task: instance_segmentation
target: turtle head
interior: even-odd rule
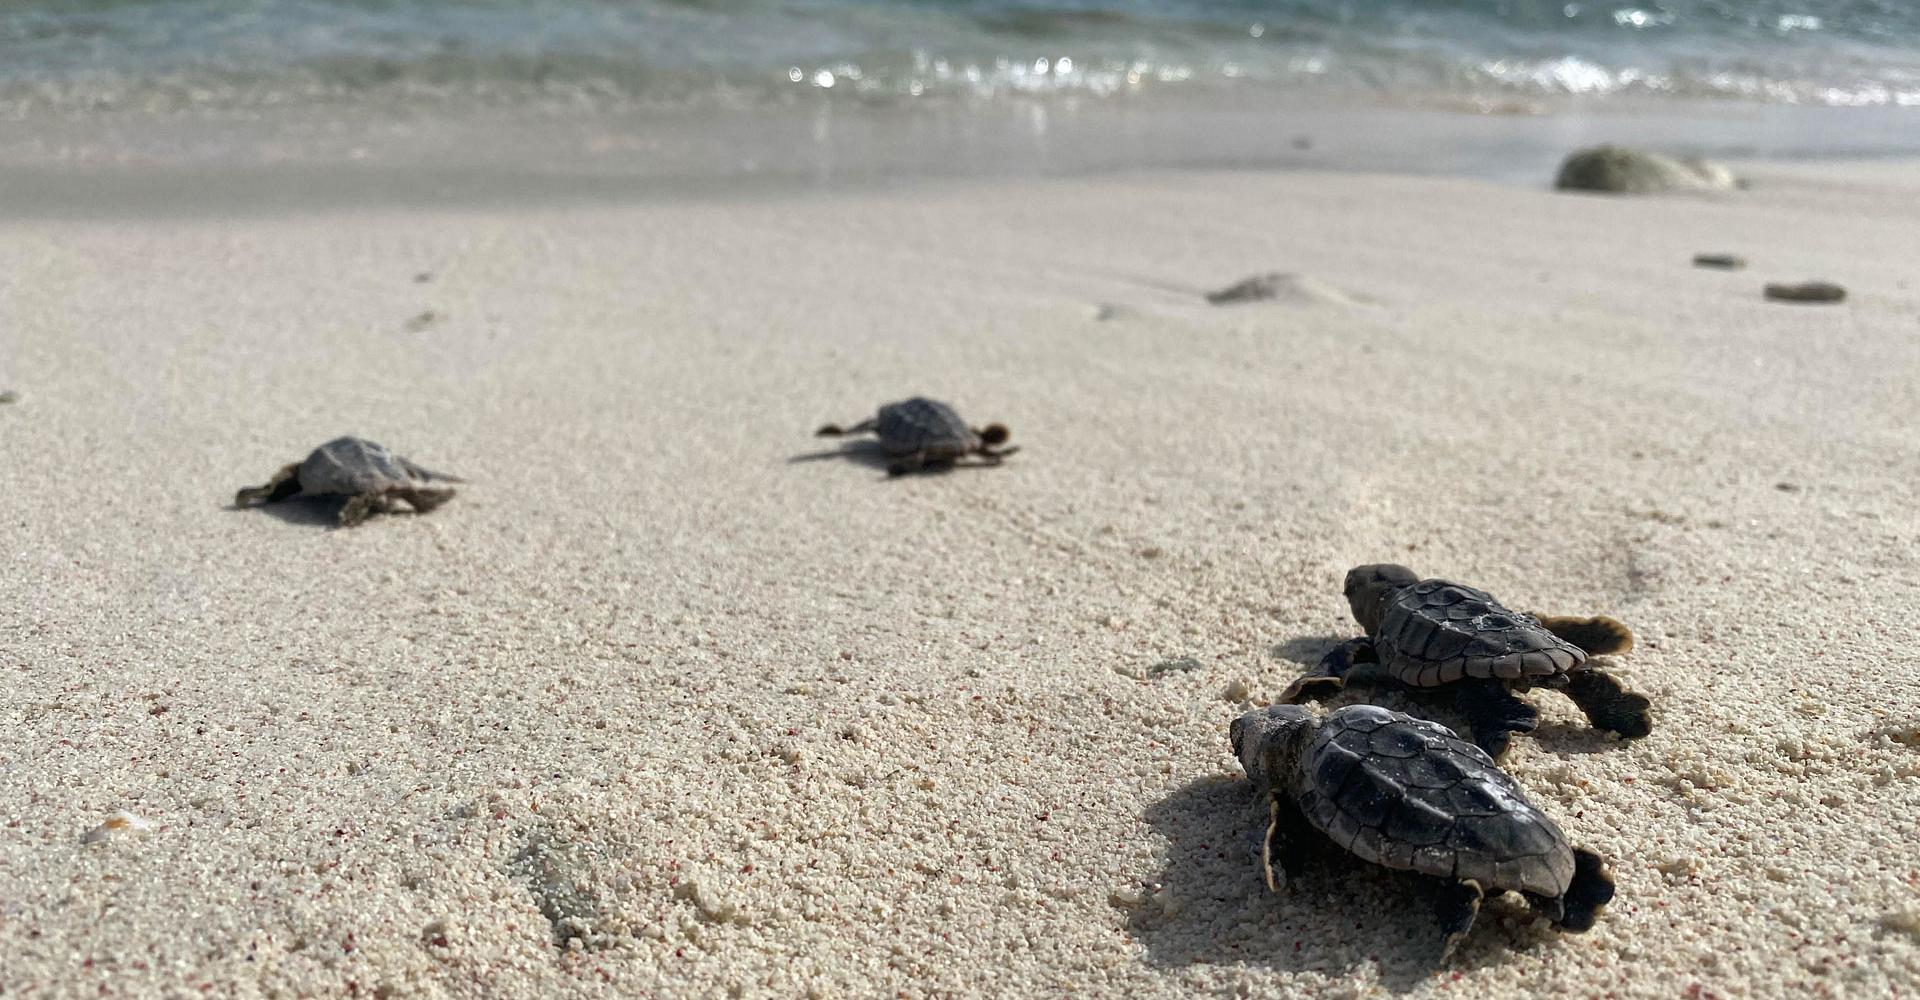
[[[992,447],[1005,443],[1010,437],[1010,430],[1002,423],[992,423],[976,432],[984,445]]]
[[[1351,570],[1345,578],[1344,592],[1354,616],[1368,634],[1372,634],[1378,627],[1386,597],[1394,591],[1418,581],[1418,577],[1409,569],[1401,565],[1384,563],[1359,566]]]
[[[1247,712],[1230,724],[1230,737],[1233,751],[1250,779],[1260,785],[1270,787],[1287,785],[1308,738],[1318,726],[1312,711],[1298,705],[1274,705]]]

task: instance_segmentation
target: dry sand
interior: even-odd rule
[[[1757,187],[1735,196],[1620,200],[1425,178],[1222,174],[956,184],[902,193],[572,207],[0,222],[0,386],[22,394],[0,412],[7,550],[0,580],[0,995],[480,996],[633,995],[1911,996],[1920,980],[1920,515],[1920,274],[1920,182],[1911,166],[1756,167]],[[1432,966],[1438,938],[1417,885],[1358,866],[1325,867],[1286,897],[1263,891],[1254,848],[1263,817],[1226,747],[1237,682],[1260,704],[1351,626],[1338,587],[1350,564],[1390,559],[1483,586],[1523,609],[1621,616],[1642,640],[1615,668],[1657,700],[1657,731],[1634,744],[1594,736],[1557,695],[1536,695],[1548,722],[1509,757],[1510,769],[1574,839],[1612,858],[1620,896],[1593,933],[1562,937],[1494,905],[1448,969]],[[438,512],[331,531],[305,510],[229,511],[231,494],[339,433],[359,433],[473,482]],[[808,431],[918,391],[1010,425],[1025,450],[1003,468],[893,481],[856,460],[793,461],[822,447]],[[1200,294],[1267,270],[1300,275],[1280,301],[1214,308]],[[1838,307],[1763,302],[1763,282],[1820,278],[1849,286]],[[1745,272],[1694,269],[1700,251],[1746,255]],[[152,823],[83,844],[118,809]]]

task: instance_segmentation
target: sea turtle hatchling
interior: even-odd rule
[[[958,459],[976,455],[984,465],[998,465],[1003,458],[1020,450],[1016,447],[1000,448],[1010,435],[1005,425],[994,423],[980,429],[970,428],[948,404],[920,396],[882,406],[876,416],[847,428],[832,424],[821,427],[815,435],[836,437],[874,432],[878,437],[881,448],[889,460],[888,474],[900,475],[926,468],[941,468],[953,466]]]
[[[1451,687],[1457,709],[1468,719],[1476,742],[1496,759],[1507,750],[1512,733],[1533,731],[1539,711],[1512,694],[1536,687],[1556,688],[1574,701],[1595,727],[1629,738],[1643,737],[1652,730],[1648,699],[1591,665],[1588,657],[1629,652],[1634,640],[1626,626],[1611,617],[1537,616],[1510,610],[1484,591],[1442,579],[1422,580],[1404,566],[1375,563],[1350,570],[1344,588],[1352,613],[1368,634],[1331,650],[1314,671],[1294,681],[1278,700],[1292,704],[1333,694],[1352,680],[1390,680],[1416,688]]]
[[[1267,797],[1270,818],[1261,856],[1269,887],[1277,891],[1298,874],[1322,838],[1367,861],[1444,880],[1437,908],[1444,937],[1442,962],[1472,927],[1483,898],[1516,890],[1558,930],[1587,931],[1616,891],[1608,867],[1597,853],[1571,846],[1562,830],[1484,752],[1443,726],[1371,705],[1341,707],[1317,722],[1309,708],[1277,705],[1248,712],[1230,724],[1231,747],[1249,777]]]
[[[430,471],[396,455],[383,445],[355,437],[340,437],[318,447],[301,462],[282,467],[265,485],[238,490],[234,504],[241,507],[277,502],[299,496],[341,495],[348,498],[338,515],[341,526],[356,526],[373,514],[391,512],[395,501],[404,501],[417,513],[425,513],[453,498],[456,491],[445,483],[465,482],[457,477]]]

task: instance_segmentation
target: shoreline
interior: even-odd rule
[[[1905,109],[1802,107],[1721,102],[1565,102],[1483,111],[1350,101],[1267,105],[1238,100],[1154,100],[877,109],[841,105],[732,112],[556,115],[496,111],[446,119],[400,119],[314,111],[241,119],[120,115],[22,122],[0,145],[0,218],[276,212],[364,207],[600,203],[682,197],[759,197],[888,189],[930,181],[1082,177],[1174,171],[1301,171],[1463,177],[1536,188],[1548,185],[1562,157],[1578,147],[1610,142],[1718,159],[1805,162],[1920,158],[1920,121]]]

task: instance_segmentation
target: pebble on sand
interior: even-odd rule
[[[17,402],[19,398],[18,393],[12,390],[0,390],[0,405],[11,404]]]
[[[1704,253],[1694,255],[1692,262],[1695,267],[1729,270],[1736,270],[1745,268],[1748,262],[1745,258],[1734,254]]]
[[[1808,303],[1838,303],[1846,298],[1846,290],[1838,284],[1820,281],[1809,281],[1797,283],[1770,283],[1765,286],[1764,295],[1768,300]]]
[[[102,842],[110,838],[121,837],[145,832],[153,828],[153,823],[127,811],[122,810],[114,813],[98,826],[89,831],[83,838],[83,843],[90,844]]]

